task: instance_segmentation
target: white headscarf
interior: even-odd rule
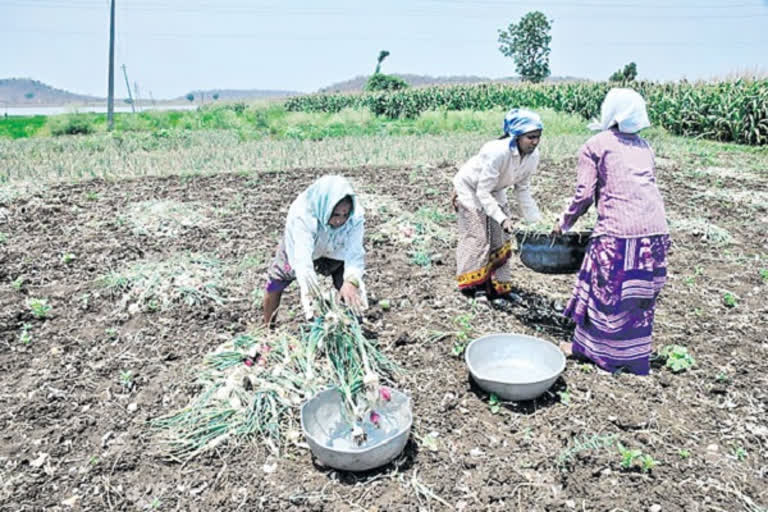
[[[644,128],[651,126],[648,118],[645,102],[641,95],[632,89],[622,88],[612,88],[607,94],[601,106],[601,117],[599,121],[595,120],[587,126],[593,130],[606,130],[617,124],[620,132],[627,133],[635,133]]]

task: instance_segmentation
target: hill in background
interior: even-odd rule
[[[106,101],[102,98],[77,94],[52,87],[39,81],[26,78],[12,78],[8,79],[0,79],[0,102],[10,106],[14,105],[18,106],[49,105],[55,106],[76,103],[84,103]]]
[[[91,104],[106,104],[106,98],[77,94],[50,86],[39,81],[27,78],[0,79],[0,105],[9,106],[57,106]],[[246,90],[227,89],[191,90],[190,92],[194,97],[193,102],[197,104],[203,101],[209,104],[213,99],[214,94],[218,94],[218,101],[229,101],[280,98],[305,94],[299,91],[250,89]],[[486,83],[513,83],[521,81],[518,77],[504,77],[496,79],[476,76],[454,76],[434,77],[426,75],[404,74],[395,74],[413,87]],[[348,80],[335,83],[316,91],[322,93],[333,93],[358,92],[363,90],[369,76],[359,76]],[[188,103],[186,94],[173,99],[156,99],[156,103]],[[572,81],[584,81],[584,79],[572,77],[550,77],[547,82]],[[149,104],[150,100],[142,95],[139,102],[144,105]],[[126,98],[115,98],[115,103],[121,105],[126,102]]]
[[[454,76],[434,77],[426,75],[404,74],[393,74],[405,81],[412,87],[424,87],[442,85],[479,84],[480,83],[515,83],[520,82],[520,77],[504,77],[496,79],[471,75],[469,76]],[[352,79],[332,84],[317,91],[321,93],[352,92],[362,91],[369,76],[358,76]],[[574,77],[549,77],[546,82],[579,81],[586,81],[585,79]]]

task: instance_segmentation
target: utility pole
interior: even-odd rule
[[[132,96],[131,89],[127,76],[126,65],[124,64],[123,63],[122,68],[124,75],[129,98],[131,107],[132,108],[132,112],[135,113],[135,108],[134,101]]]
[[[108,130],[111,131],[114,125],[114,60],[114,45],[115,23],[115,0],[111,0],[110,17],[110,29],[109,52],[108,75],[108,89],[107,108]]]
[[[141,112],[140,101],[140,91],[138,82],[134,82],[134,86],[133,89],[135,96],[135,98],[139,112]]]

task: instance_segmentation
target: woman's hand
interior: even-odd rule
[[[502,222],[501,226],[505,233],[511,234],[515,232],[515,224],[513,220],[508,218]]]
[[[339,295],[347,306],[351,309],[354,314],[359,316],[362,311],[362,303],[358,289],[355,285],[347,281],[345,281],[339,291]]]
[[[451,200],[451,204],[455,212],[458,212],[459,206],[458,208],[457,192],[454,190],[452,194]]]

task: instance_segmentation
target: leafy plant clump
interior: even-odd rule
[[[35,318],[41,319],[45,319],[48,315],[52,308],[48,303],[46,299],[33,298],[29,298],[26,302],[27,306],[30,310],[32,314]]]
[[[662,347],[658,354],[658,358],[664,362],[666,367],[670,369],[674,373],[679,373],[687,370],[691,368],[695,365],[695,359],[688,353],[688,349],[686,347],[678,345],[667,345]]]

